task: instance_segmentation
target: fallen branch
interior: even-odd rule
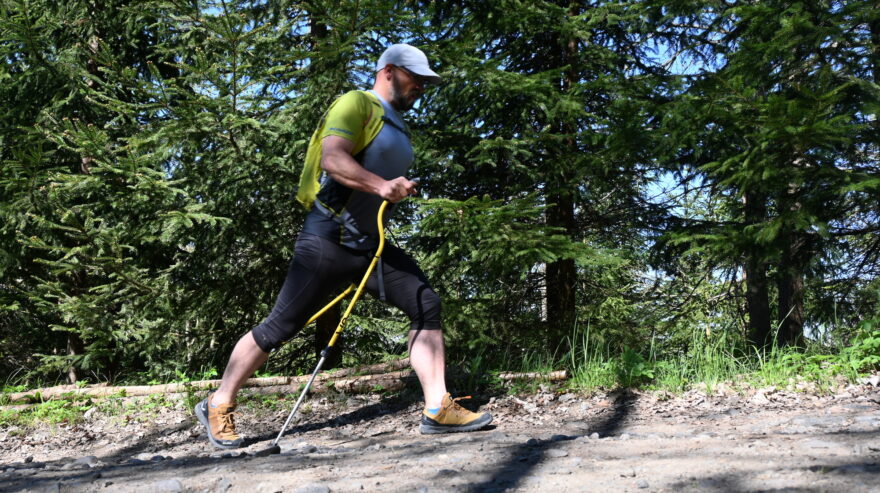
[[[66,385],[9,394],[6,398],[6,403],[31,403],[61,398],[80,399],[119,396],[129,397],[159,394],[184,394],[196,391],[209,390],[219,387],[221,380],[204,380],[198,381],[147,386],[111,386],[100,384],[81,387]],[[378,390],[399,390],[415,379],[415,373],[411,370],[405,370],[374,374],[373,372],[409,366],[409,359],[405,358],[397,361],[321,374],[316,378],[311,391],[315,393],[325,392],[334,389],[339,392],[362,393]],[[253,378],[247,380],[242,388],[285,387],[298,388],[308,381],[309,375],[302,376],[284,376]],[[513,372],[502,372],[497,376],[502,381],[524,380],[560,381],[567,378],[567,372],[563,370],[546,373],[536,372],[519,373]],[[352,376],[359,373],[367,373],[366,375]]]
[[[379,391],[398,390],[404,388],[408,383],[416,380],[416,375],[414,371],[410,370],[392,372],[383,374],[358,376],[353,378],[333,379],[325,378],[315,382],[309,392],[320,393],[333,390],[338,392],[359,393],[363,393]]]
[[[498,378],[503,381],[520,380],[540,380],[555,381],[564,380],[568,378],[566,370],[560,370],[558,371],[553,371],[548,373],[544,372],[528,372],[524,373],[512,372],[505,372],[499,373]]]
[[[328,371],[328,376],[335,378],[339,378],[354,375],[372,375],[397,371],[410,367],[410,360],[408,357],[388,362],[352,368],[348,368]]]
[[[143,396],[155,394],[180,393],[217,388],[222,380],[204,380],[191,382],[156,385],[132,386],[109,386],[102,384],[79,387],[72,385],[66,385],[15,393],[8,395],[9,402],[27,402],[44,401],[62,397],[78,399],[118,396]],[[247,379],[243,387],[259,387],[285,385],[292,383],[299,379],[306,381],[308,377],[268,377]]]
[[[95,398],[117,396],[143,396],[159,394],[185,393],[202,390],[209,390],[219,387],[220,379],[145,386],[109,386],[105,383],[80,387],[73,385],[65,385],[8,394],[8,403],[29,403],[49,400],[63,397],[76,399]],[[345,389],[366,388],[372,373],[409,366],[409,359],[405,358],[387,363],[340,370],[332,373],[320,374],[316,379],[315,384],[326,381],[333,381],[336,388]],[[277,386],[297,386],[308,381],[309,375],[302,376],[283,376],[252,378],[247,380],[241,388],[253,388]],[[409,372],[383,373],[385,381],[381,385],[388,388],[393,380]],[[344,377],[365,372],[366,377],[356,377],[345,380]]]

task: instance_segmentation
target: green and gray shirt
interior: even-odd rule
[[[320,189],[304,224],[303,232],[328,238],[342,245],[359,250],[370,250],[378,244],[377,214],[383,199],[379,196],[351,189],[334,180],[329,174],[324,173],[320,182]],[[367,170],[387,180],[405,176],[413,162],[414,156],[407,127],[401,116],[393,107],[374,92],[370,91],[382,105],[384,112],[381,130],[354,158]],[[362,100],[366,94],[359,91],[352,91],[339,98],[324,117],[322,137],[328,135],[336,135],[355,142],[362,138],[366,123],[372,115],[364,113]],[[386,211],[385,221],[392,215]]]

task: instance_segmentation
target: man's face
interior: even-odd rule
[[[423,95],[427,83],[425,78],[413,73],[402,67],[393,66],[392,81],[391,87],[392,91],[390,104],[399,111],[406,111],[411,109],[416,100]]]

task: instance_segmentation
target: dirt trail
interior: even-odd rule
[[[72,427],[0,430],[0,491],[265,492],[416,492],[549,491],[718,492],[777,491],[880,492],[880,398],[875,387],[867,384],[842,389],[833,395],[819,396],[766,389],[733,392],[722,388],[710,395],[696,390],[674,398],[656,393],[622,392],[590,396],[547,392],[529,396],[485,397],[475,400],[496,417],[492,427],[480,432],[429,437],[417,433],[418,402],[406,397],[383,398],[379,396],[315,398],[281,441],[282,454],[265,457],[248,455],[267,446],[289,411],[289,400],[274,410],[246,408],[238,420],[240,430],[261,441],[235,454],[211,449],[189,409],[162,407],[126,417],[90,414],[84,422]]]

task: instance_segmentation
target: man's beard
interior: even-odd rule
[[[406,111],[412,108],[414,101],[415,103],[416,97],[411,102],[403,91],[399,82],[398,81],[396,73],[392,78],[391,91],[391,99],[390,104],[399,111]]]

